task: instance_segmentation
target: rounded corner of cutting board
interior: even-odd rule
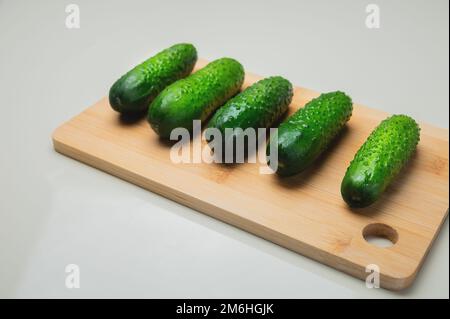
[[[398,274],[395,276],[391,276],[385,275],[385,279],[381,278],[381,286],[386,289],[394,291],[401,291],[406,289],[410,287],[414,283],[420,268],[420,264],[418,264],[410,271],[405,271],[404,273]]]
[[[64,128],[64,125],[61,125],[54,130],[51,135],[51,139],[55,150],[58,151],[59,147],[61,143],[62,136],[62,132]]]

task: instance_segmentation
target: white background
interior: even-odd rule
[[[58,154],[52,150],[51,133],[56,127],[107,94],[110,84],[129,68],[165,47],[178,42],[190,42],[196,45],[200,56],[209,59],[228,56],[236,58],[250,71],[263,75],[283,75],[297,85],[324,91],[340,89],[351,95],[354,101],[393,113],[406,113],[421,121],[447,128],[449,114],[448,81],[448,1],[375,1],[381,8],[381,30],[369,30],[365,25],[367,1],[147,1],[90,1],[72,0],[81,8],[81,29],[71,31],[65,27],[65,7],[70,1],[0,1],[0,142],[2,146],[0,172],[0,297],[227,297],[276,298],[321,297],[365,298],[392,297],[449,297],[449,227],[447,219],[414,285],[401,293],[366,288],[363,282],[316,262]],[[70,290],[65,287],[65,266],[70,263],[79,264],[81,271],[81,288]]]

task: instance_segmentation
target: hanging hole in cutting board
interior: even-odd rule
[[[393,246],[398,240],[398,234],[396,230],[390,226],[380,223],[374,223],[366,226],[363,230],[363,236],[366,241],[371,244],[381,248],[387,248]]]

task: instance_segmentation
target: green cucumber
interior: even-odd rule
[[[270,143],[277,143],[277,145],[268,145],[267,150],[268,159],[270,162],[270,149],[277,146],[278,154],[278,163],[276,172],[281,176],[290,176],[301,172],[314,162],[321,153],[326,149],[341,130],[350,118],[353,110],[352,101],[345,93],[337,91],[323,94],[307,103],[304,107],[300,109],[279,126],[276,140],[272,137]]]
[[[193,120],[201,120],[203,123],[217,108],[225,103],[229,99],[239,92],[245,76],[243,66],[237,61],[230,58],[222,58],[209,63],[208,65],[184,79],[177,81],[166,88],[161,93],[150,105],[147,119],[154,131],[162,138],[169,138],[172,130],[179,127],[192,131],[193,124]]]
[[[365,207],[370,205],[377,201],[381,195],[392,181],[406,164],[413,153],[420,139],[420,129],[417,123],[411,118],[405,115],[394,115],[381,122],[358,151],[348,168],[341,185],[341,193],[343,198],[348,205],[352,207]]]
[[[150,102],[166,87],[170,84],[189,75],[193,69],[197,59],[197,51],[193,45],[181,43],[173,46],[160,52],[134,68],[128,72],[115,82],[110,89],[109,94],[109,101],[112,108],[116,111],[122,113],[140,113],[146,111]]]
[[[243,130],[233,134],[240,134],[248,128],[252,128],[256,130],[259,128],[267,128],[274,124],[286,111],[292,99],[293,93],[292,84],[287,80],[279,76],[275,76],[258,81],[230,100],[215,113],[208,124],[208,128],[218,128],[224,139],[225,135],[225,128],[240,128]],[[234,139],[237,136],[233,135]]]

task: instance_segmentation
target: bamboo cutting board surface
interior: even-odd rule
[[[56,129],[53,135],[54,149],[61,153],[228,223],[361,279],[365,279],[369,274],[366,270],[367,265],[376,265],[380,271],[381,286],[393,290],[403,289],[412,283],[448,212],[449,184],[448,180],[449,152],[448,131],[422,123],[421,139],[416,153],[407,167],[377,203],[369,208],[350,210],[340,196],[340,184],[349,162],[371,132],[388,113],[358,105],[354,105],[354,113],[346,128],[334,145],[315,164],[302,174],[287,178],[281,178],[271,174],[266,175],[258,173],[262,164],[252,163],[230,165],[216,164],[175,164],[170,161],[170,144],[161,141],[151,129],[145,119],[133,122],[122,121],[110,107],[107,98],[103,99]],[[289,114],[319,94],[303,88],[296,88]],[[388,238],[395,244],[387,248],[378,247],[366,241],[363,235],[377,235]],[[247,73],[244,88],[262,78]],[[197,63],[196,69],[203,67],[207,62],[202,60]]]

